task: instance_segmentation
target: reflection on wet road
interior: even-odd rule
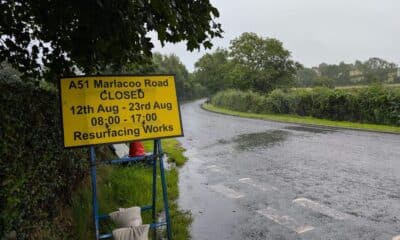
[[[288,124],[241,118],[211,113],[201,109],[198,102],[182,105],[182,114],[185,137],[180,139],[187,150],[189,161],[181,171],[179,205],[193,213],[192,235],[194,240],[251,239],[364,239],[395,240],[400,233],[400,135],[365,132]]]

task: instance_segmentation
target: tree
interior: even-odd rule
[[[350,80],[350,72],[352,69],[353,65],[351,64],[347,64],[342,61],[342,62],[339,63],[338,68],[338,75],[336,80],[335,78],[335,85],[347,85],[351,83]]]
[[[194,74],[196,81],[208,89],[210,94],[212,94],[224,89],[232,87],[232,82],[230,78],[230,74],[231,68],[229,67],[228,54],[228,50],[218,48],[215,52],[206,54],[201,57],[195,64],[195,70]]]
[[[189,73],[186,68],[184,64],[180,61],[179,57],[173,54],[169,55],[163,55],[159,53],[154,53],[151,58],[146,60],[144,64],[127,64],[124,69],[124,72],[138,74],[175,74],[176,86],[177,92],[180,99],[184,98],[185,93],[184,88],[185,82],[188,81]]]
[[[397,65],[376,57],[375,58],[371,58],[364,62],[363,65],[363,73],[367,82],[370,83],[384,82],[388,81],[388,80],[390,73],[394,73],[395,74],[397,69]]]
[[[197,80],[194,73],[189,73],[189,77],[188,81],[185,81],[184,84],[184,99],[187,100],[192,100],[208,96],[209,92],[207,88],[200,84]]]
[[[127,63],[142,63],[151,56],[153,45],[148,33],[152,31],[156,32],[160,43],[186,41],[187,49],[191,51],[200,47],[211,48],[211,38],[221,37],[221,25],[214,20],[219,17],[218,10],[210,4],[209,0],[200,1],[184,0],[103,0],[69,1],[59,0],[2,0],[0,4],[0,11],[2,15],[0,22],[0,61],[7,61],[26,76],[37,77],[46,72],[53,81],[61,74],[73,74],[78,68],[87,74],[96,73],[105,69],[119,70]]]
[[[340,62],[339,65],[322,63],[319,65],[318,69],[320,73],[324,78],[328,78],[330,79],[332,84],[337,85],[347,85],[351,83],[350,78],[350,71],[352,70],[353,66],[352,64],[345,64],[344,62]]]
[[[307,68],[303,68],[298,70],[296,76],[296,80],[297,86],[302,87],[309,87],[313,86],[315,82],[318,77],[318,74],[313,69]]]
[[[175,54],[168,55],[154,54],[153,58],[153,62],[156,67],[156,73],[174,74],[175,76],[177,93],[180,99],[184,98],[185,93],[184,92],[184,83],[188,80],[189,76],[189,72],[187,70],[185,66]]]
[[[0,82],[16,82],[20,81],[20,79],[21,73],[12,68],[9,63],[4,62],[2,63],[0,63]]]
[[[263,38],[254,33],[243,33],[241,36],[231,41],[230,54],[235,65],[236,73],[236,85],[241,88],[250,89],[263,93],[268,92],[277,87],[283,87],[292,85],[294,82],[296,71],[302,66],[290,59],[291,55],[289,51],[284,48],[282,42],[273,38]]]
[[[364,62],[356,60],[354,64],[347,64],[341,61],[338,66],[334,64],[330,65],[323,63],[318,66],[318,70],[321,76],[328,78],[334,81],[334,85],[348,85],[354,83],[356,78],[357,84],[364,83],[382,83],[386,82],[390,80],[394,81],[396,75],[397,65],[395,64],[379,58],[371,58]]]
[[[334,88],[335,84],[334,85],[334,80],[328,77],[324,76],[318,76],[313,83],[313,87],[321,87]]]

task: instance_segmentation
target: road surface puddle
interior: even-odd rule
[[[314,133],[325,133],[334,132],[335,130],[328,129],[316,127],[298,126],[288,126],[284,129],[299,131]]]
[[[233,140],[236,144],[236,148],[239,150],[248,150],[261,147],[270,147],[286,140],[290,133],[286,131],[280,130],[270,130],[272,131],[268,131],[257,133],[253,133],[240,135]]]

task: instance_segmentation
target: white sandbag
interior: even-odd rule
[[[114,230],[113,233],[113,239],[116,240],[148,240],[148,234],[150,225],[139,225],[141,226],[137,226],[125,228],[119,228]]]
[[[133,207],[129,208],[121,208],[117,211],[113,212],[109,214],[110,218],[116,223],[119,228],[138,226],[142,225],[141,211],[140,207]]]

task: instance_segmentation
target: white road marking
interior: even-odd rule
[[[240,198],[244,197],[244,195],[230,188],[223,186],[225,185],[218,184],[217,185],[213,185],[209,187],[216,192],[217,192],[229,198],[237,199]]]
[[[276,210],[270,207],[267,207],[269,208],[257,210],[257,214],[258,213],[281,225],[296,232],[296,233],[301,234],[310,231],[314,229],[314,227],[307,225],[302,225],[297,222],[292,218],[286,215],[281,214]]]
[[[279,190],[275,187],[265,183],[259,183],[254,181],[253,179],[249,178],[242,178],[238,180],[239,182],[244,183],[259,189],[263,191],[276,191]]]
[[[204,167],[206,168],[205,169],[219,168],[218,167],[217,165],[209,165]]]
[[[350,218],[351,217],[347,214],[343,213],[311,200],[306,198],[298,198],[292,201],[295,203],[307,208],[311,209],[324,215],[331,217],[335,219],[342,220]]]
[[[396,235],[398,236],[395,236],[391,239],[394,240],[400,240],[400,235]]]
[[[217,173],[221,173],[225,171],[216,165],[208,165],[210,166],[206,166],[205,169],[207,169]]]
[[[314,227],[310,226],[303,226],[299,228],[298,228],[296,232],[299,234],[300,234],[310,231],[314,229]]]

